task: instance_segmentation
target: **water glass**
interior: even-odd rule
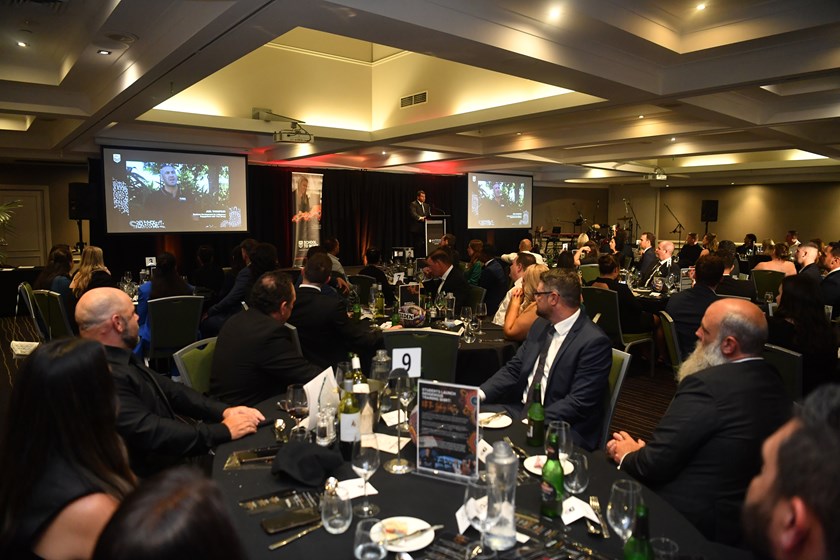
[[[775,301],[775,297],[772,292],[769,291],[764,293],[764,300],[766,304],[774,303]]]
[[[634,528],[635,517],[637,506],[642,503],[641,486],[637,481],[622,479],[613,483],[607,509],[607,520],[615,532],[626,542],[631,535]]]
[[[335,494],[324,494],[321,499],[320,505],[321,511],[321,517],[325,530],[332,534],[340,534],[345,532],[351,524],[353,516],[351,499],[345,489],[341,488],[336,488]]]
[[[588,462],[588,456],[584,453],[579,451],[575,451],[568,455],[567,460],[573,465],[573,471],[564,477],[564,486],[567,492],[574,494],[579,494],[585,491],[588,486],[589,481]]]
[[[354,555],[357,560],[382,560],[386,555],[386,550],[383,542],[381,542],[372,535],[371,531],[376,525],[380,523],[380,519],[371,518],[360,520],[356,527],[354,539]]]
[[[666,537],[658,537],[650,539],[650,544],[653,551],[655,560],[677,560],[679,552],[679,548],[676,542]]]
[[[564,421],[550,421],[546,432],[545,441],[547,445],[555,431],[557,434],[557,450],[560,460],[566,459],[573,449],[573,440],[572,440],[570,424]],[[545,453],[548,454],[547,448]]]
[[[328,446],[334,442],[336,438],[335,427],[335,421],[334,412],[330,409],[320,410],[317,417],[315,430],[316,436],[316,443],[320,446]]]
[[[833,313],[833,306],[831,305],[824,305],[824,310],[827,321],[831,322]]]

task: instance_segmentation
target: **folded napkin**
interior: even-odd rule
[[[328,475],[342,464],[342,456],[337,452],[309,442],[287,442],[279,451],[273,461],[271,471],[273,475],[285,475],[297,481],[310,486],[319,486],[324,484]]]

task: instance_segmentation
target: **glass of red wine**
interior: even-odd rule
[[[300,428],[300,422],[309,415],[309,404],[303,384],[292,384],[287,387],[286,404],[288,413],[296,419],[296,424],[295,429]]]

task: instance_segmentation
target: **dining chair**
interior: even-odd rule
[[[208,393],[213,359],[217,338],[213,337],[197,341],[179,350],[172,355],[183,384],[203,394]]]
[[[682,362],[682,355],[680,349],[675,323],[672,317],[665,311],[660,311],[659,314],[664,335],[665,342],[671,367],[676,377]]]
[[[369,300],[370,298],[370,289],[377,281],[375,278],[370,276],[357,274],[358,275],[349,275],[348,280],[351,284],[357,287],[358,296],[360,305],[364,306],[370,304]]]
[[[27,282],[21,282],[18,287],[18,304],[22,299],[33,323],[36,332],[41,342],[46,342],[50,340],[48,327],[39,306],[35,299],[31,285]]]
[[[803,395],[802,379],[803,371],[802,354],[777,345],[767,343],[764,345],[763,358],[777,369],[781,377],[783,384],[788,395],[794,402],[801,402]]]
[[[579,267],[581,275],[582,282],[586,284],[598,278],[600,274],[599,270],[599,266],[596,264],[586,264]]]
[[[409,329],[387,330],[383,332],[384,344],[386,349],[393,355],[393,350],[401,348],[421,348],[421,378],[446,382],[454,382],[456,377],[456,368],[458,349],[460,338],[457,333],[434,329]],[[403,367],[398,361],[393,360],[393,367]]]
[[[756,290],[756,297],[758,302],[763,302],[765,293],[771,292],[774,298],[778,295],[779,287],[785,276],[783,272],[767,270],[753,270],[751,274]]]
[[[50,340],[74,336],[67,312],[64,305],[61,294],[48,290],[33,290],[32,294],[42,314],[48,330]]]
[[[198,327],[201,316],[203,303],[203,296],[175,296],[148,300],[148,318],[150,329],[150,342],[148,351],[145,357],[149,360],[164,360],[169,361],[174,353],[196,341],[198,337]]]
[[[298,331],[296,327],[290,323],[287,322],[283,324],[290,332],[291,338],[296,349],[298,357],[303,357],[302,347],[300,342],[299,337]]]
[[[602,434],[599,449],[603,449],[610,437],[610,427],[621,388],[632,357],[630,354],[613,348],[612,353],[612,366],[609,375],[609,384],[607,393],[605,395],[605,408],[604,421],[602,429]]]
[[[626,352],[633,346],[645,343],[650,345],[650,375],[654,376],[655,358],[655,349],[653,332],[633,333],[624,334],[621,328],[617,292],[601,288],[584,286],[582,290],[585,309],[590,318],[595,322],[595,316],[599,315],[597,323],[612,341],[614,347],[619,347]]]
[[[484,302],[487,290],[485,288],[477,286],[470,286],[469,295],[467,301],[467,305],[475,311],[477,304]]]

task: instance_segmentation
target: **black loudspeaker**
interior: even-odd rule
[[[718,219],[718,200],[702,200],[701,205],[701,213],[700,222],[716,222]]]
[[[68,188],[69,199],[68,203],[70,220],[90,220],[92,212],[92,198],[91,189],[88,183],[69,183]]]

